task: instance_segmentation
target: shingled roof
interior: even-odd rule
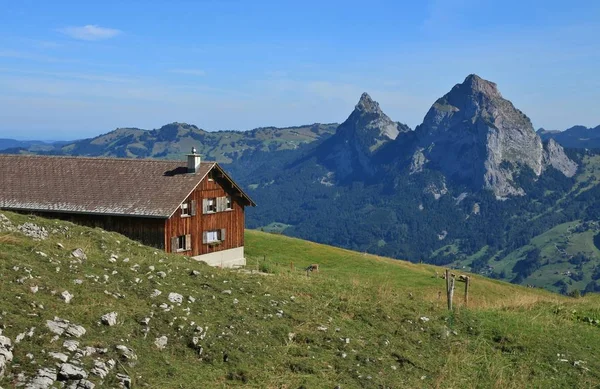
[[[188,173],[186,162],[141,159],[103,158],[10,155],[0,155],[0,208],[22,210],[135,216],[169,218],[212,168],[216,168],[239,190],[251,206],[255,204],[225,173],[215,162],[202,162],[196,173]]]

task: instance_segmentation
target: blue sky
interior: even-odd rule
[[[321,122],[341,122],[348,116],[364,90],[368,92],[391,118],[415,126],[420,123],[432,103],[472,72],[497,83],[501,92],[531,118],[536,128],[563,129],[576,124],[591,126],[600,125],[600,1],[489,1],[485,0],[425,1],[244,1],[224,0],[176,2],[134,1],[0,1],[0,137],[24,139],[69,139],[90,137],[121,127],[157,128],[172,121],[189,122],[208,130],[232,129],[243,130],[261,126],[282,126]]]

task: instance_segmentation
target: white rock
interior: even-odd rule
[[[168,300],[173,303],[182,303],[183,299],[183,297],[182,295],[177,293],[171,292],[170,294],[169,292]]]
[[[84,252],[81,248],[76,248],[71,254],[72,257],[82,260],[86,260],[87,258],[86,254]]]
[[[137,355],[134,350],[124,345],[117,345],[116,348],[122,358],[132,361],[132,360],[136,360],[138,359]]]
[[[168,342],[168,338],[165,336],[160,336],[162,337],[156,338],[154,343],[157,347],[160,350],[164,349],[167,345]]]
[[[113,326],[117,324],[117,319],[118,313],[116,312],[111,312],[102,316],[101,319],[102,324],[110,326]]]
[[[49,352],[48,355],[53,358],[59,360],[64,363],[65,362],[67,362],[69,358],[69,356],[63,353],[57,352]]]
[[[61,297],[67,304],[71,302],[71,301],[74,296],[67,291],[66,290],[61,293]]]
[[[188,296],[188,301],[191,303],[193,303],[197,300],[192,296]]]
[[[154,290],[150,296],[152,298],[158,297],[158,296],[162,294],[163,293],[159,290],[155,289]]]
[[[51,387],[57,379],[57,374],[56,369],[48,368],[45,368],[38,370],[37,375],[24,387],[27,389],[46,389]]]
[[[79,342],[74,340],[65,340],[63,343],[63,347],[67,349],[68,351],[72,352],[76,351],[79,345]]]
[[[82,367],[78,366],[68,363],[63,363],[60,367],[57,376],[59,381],[70,380],[78,380],[82,379],[87,378],[88,374]]]
[[[131,378],[127,375],[119,373],[117,373],[116,377],[122,387],[127,389],[131,388],[132,383],[131,382]]]
[[[82,379],[78,381],[73,381],[70,385],[65,388],[67,389],[94,389],[96,385],[92,382],[85,379]]]
[[[79,337],[83,336],[86,332],[85,328],[79,325],[73,324],[66,320],[55,317],[54,320],[47,320],[46,325],[50,331],[58,335],[65,335],[79,338]]]
[[[223,290],[222,293],[225,294],[231,295],[232,293],[232,291],[230,290]]]

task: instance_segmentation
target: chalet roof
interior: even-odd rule
[[[0,208],[20,210],[63,212],[168,218],[212,169],[216,167],[251,206],[253,202],[215,162],[202,162],[196,173],[188,173],[186,161],[174,161],[139,159],[70,157],[14,155],[0,155]]]

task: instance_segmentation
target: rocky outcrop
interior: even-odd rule
[[[342,179],[354,173],[372,175],[377,171],[372,159],[373,154],[385,144],[396,139],[400,133],[410,131],[409,127],[401,123],[392,121],[381,109],[378,103],[372,99],[367,93],[363,93],[354,110],[344,123],[339,126],[334,135],[320,146],[318,152],[324,162],[334,170],[337,178]]]
[[[469,75],[464,82],[453,87],[449,93],[436,101],[427,114],[422,125],[416,129],[418,140],[417,147],[423,150],[423,156],[418,155],[417,161],[427,160],[429,164],[442,171],[448,178],[476,189],[491,189],[498,198],[514,195],[522,195],[526,193],[513,182],[513,175],[523,166],[530,167],[537,176],[541,174],[546,160],[550,161],[550,154],[544,151],[540,137],[536,133],[529,118],[501,95],[495,83],[483,79],[475,75]],[[553,166],[557,165],[563,173],[568,174],[573,170],[572,166],[557,156],[558,151],[553,147],[551,162],[547,162]]]
[[[573,161],[567,157],[562,146],[553,139],[550,139],[544,144],[543,161],[544,168],[551,166],[565,175],[565,176],[570,177],[574,176],[577,171],[578,165]]]
[[[0,329],[0,378],[4,376],[6,370],[6,366],[12,361],[13,357],[13,352],[12,354],[13,346],[11,340],[7,337],[1,335],[2,333]]]

